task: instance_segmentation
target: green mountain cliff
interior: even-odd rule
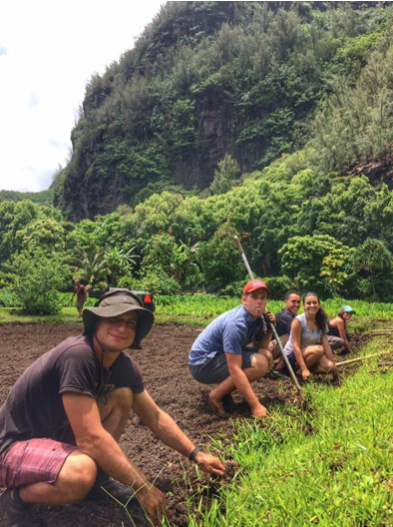
[[[56,180],[55,202],[71,220],[79,220],[114,211],[121,204],[135,205],[155,192],[173,188],[181,188],[198,192],[210,187],[220,162],[228,155],[239,164],[239,175],[263,168],[282,155],[301,148],[312,139],[324,136],[323,126],[328,128],[333,96],[340,101],[340,90],[354,90],[373,53],[386,53],[392,10],[381,2],[194,2],[168,2],[132,48],[109,67],[103,76],[94,75],[88,85],[79,122],[72,133],[73,153],[71,161]],[[325,151],[320,159],[310,158],[310,163],[324,165],[321,170],[341,170],[344,166],[365,160],[373,152],[363,150],[348,160],[346,155],[331,160]],[[312,144],[314,152],[321,146]]]

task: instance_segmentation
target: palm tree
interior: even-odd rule
[[[102,282],[107,282],[108,268],[107,262],[105,258],[105,253],[103,249],[97,249],[92,244],[87,247],[77,247],[75,256],[68,258],[67,262],[76,274],[86,283],[92,288]]]
[[[108,270],[110,277],[111,284],[115,285],[121,276],[130,275],[138,257],[138,255],[133,254],[135,247],[131,247],[131,248],[127,250],[123,248],[114,247],[110,250],[108,250],[104,253],[104,257]]]

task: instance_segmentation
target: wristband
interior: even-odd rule
[[[192,451],[188,457],[188,459],[192,462],[193,462],[196,456],[200,450],[200,447],[196,446],[198,447],[195,447],[193,451]]]

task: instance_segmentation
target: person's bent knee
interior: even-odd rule
[[[62,496],[64,503],[71,503],[83,499],[91,490],[97,478],[97,464],[91,457],[77,450],[68,456],[62,468],[56,481],[56,484],[62,488]]]
[[[327,372],[329,372],[334,369],[336,365],[335,364],[335,363],[329,360],[327,360],[325,364],[325,366],[327,370]]]
[[[320,358],[321,357],[324,355],[324,347],[322,345],[318,345],[317,347],[316,345],[316,352]]]
[[[97,402],[100,411],[101,419],[105,419],[110,411],[115,408],[123,414],[128,416],[131,410],[133,399],[133,394],[130,388],[125,387],[123,388],[118,388],[112,391],[107,393],[103,396],[98,399]]]
[[[270,350],[265,348],[261,348],[258,350],[258,354],[266,359],[268,364],[268,368],[270,368],[272,366],[273,362],[273,356]]]
[[[133,398],[133,394],[130,388],[126,387],[118,388],[106,394],[105,393],[106,397],[109,404],[113,403],[117,407],[122,408],[128,411],[131,409]]]
[[[266,373],[271,366],[273,361],[272,357],[269,351],[267,350],[262,350],[268,353],[263,353],[259,352],[258,354],[254,354],[251,366],[262,376]]]

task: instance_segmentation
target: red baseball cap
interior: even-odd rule
[[[270,294],[270,290],[264,282],[260,280],[256,279],[249,281],[244,287],[243,291],[243,295],[254,292],[255,291],[259,289],[264,289],[269,294]]]

